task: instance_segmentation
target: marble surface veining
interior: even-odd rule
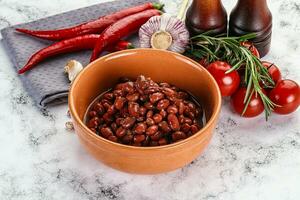
[[[76,135],[65,130],[64,124],[68,119],[66,114],[67,106],[63,105],[43,110],[38,110],[23,88],[4,50],[2,42],[0,42],[0,189],[0,200],[48,200],[53,199],[76,200],[113,199],[117,200],[130,199],[147,200],[158,199],[237,200],[278,200],[300,200],[300,111],[288,116],[273,115],[267,123],[262,115],[253,119],[243,119],[231,112],[227,100],[224,101],[220,119],[211,143],[204,153],[189,165],[176,171],[164,174],[147,176],[126,174],[112,169],[93,159],[81,146]],[[281,69],[284,77],[300,81],[300,2],[296,0],[271,0],[269,5],[274,17],[273,41],[271,51],[265,59],[275,62]],[[10,25],[29,21],[65,11],[101,2],[100,0],[78,0],[74,1],[56,0],[29,0],[25,1],[11,0],[0,0],[0,29]],[[179,1],[170,1],[164,0],[167,11],[177,14]],[[234,0],[223,1],[228,11],[232,8],[235,2]]]

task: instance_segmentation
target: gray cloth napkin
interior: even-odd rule
[[[24,66],[32,54],[52,43],[48,41],[35,38],[19,33],[15,31],[15,27],[31,29],[56,29],[75,25],[98,17],[104,15],[129,7],[141,4],[150,1],[148,0],[117,0],[117,1],[102,3],[79,9],[56,15],[35,21],[5,28],[1,30],[4,45],[16,69],[17,70]],[[79,52],[62,55],[51,58],[41,63],[32,70],[22,75],[19,75],[25,88],[35,101],[39,107],[43,107],[67,102],[67,99],[69,87],[69,82],[67,76],[63,73],[66,62],[72,59],[80,61],[84,66],[88,63],[91,52],[89,51],[82,51],[84,52]],[[128,39],[136,45],[137,45],[137,36],[134,36]]]

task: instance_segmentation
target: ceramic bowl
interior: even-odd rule
[[[100,161],[113,168],[130,173],[147,174],[161,173],[171,171],[186,165],[199,156],[207,146],[212,137],[214,129],[218,119],[221,105],[221,94],[215,81],[208,71],[196,62],[186,57],[179,54],[161,50],[145,49],[134,49],[113,53],[102,57],[88,65],[76,78],[71,87],[69,95],[69,107],[75,130],[82,144],[90,154]],[[163,146],[153,147],[139,147],[129,146],[112,142],[101,137],[90,131],[83,121],[84,116],[89,105],[98,95],[114,86],[120,77],[124,77],[135,78],[140,75],[144,75],[151,78],[157,82],[167,82],[192,93],[203,106],[207,122],[205,126],[198,132],[192,136],[179,142]]]

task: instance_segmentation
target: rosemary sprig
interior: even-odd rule
[[[267,70],[262,64],[260,60],[255,56],[254,56],[248,48],[241,45],[240,43],[256,37],[256,34],[249,34],[238,37],[232,37],[220,36],[212,37],[207,34],[201,34],[191,38],[190,42],[190,46],[186,52],[187,56],[198,59],[206,58],[208,62],[213,62],[217,60],[227,61],[232,67],[227,73],[237,70],[243,67],[245,68],[244,81],[247,89],[244,101],[245,107],[242,115],[244,114],[249,104],[252,95],[259,96],[261,97],[264,107],[266,120],[267,120],[276,104],[273,103],[264,93],[261,85],[263,85],[263,88],[274,88],[274,83]]]

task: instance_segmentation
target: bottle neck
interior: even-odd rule
[[[267,0],[238,0],[237,7],[241,8],[244,7],[242,8],[253,9],[259,9],[263,10],[268,9]]]
[[[210,11],[215,11],[221,9],[222,9],[223,6],[220,0],[193,0],[192,6],[196,7],[197,8],[202,8],[202,10],[206,10],[212,12]]]

